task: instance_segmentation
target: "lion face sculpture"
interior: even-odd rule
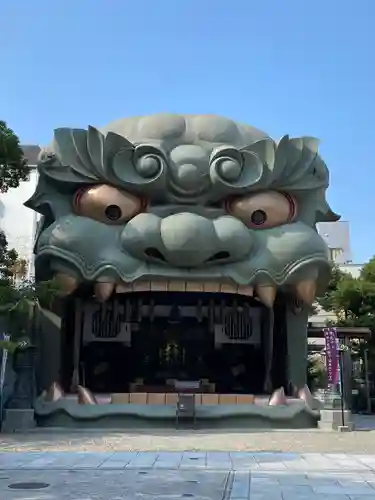
[[[286,289],[307,303],[312,303],[316,288],[323,287],[330,276],[326,245],[316,231],[316,221],[338,219],[328,208],[325,195],[329,180],[328,169],[318,153],[318,140],[308,137],[291,139],[286,135],[277,143],[260,131],[218,116],[194,115],[153,115],[120,120],[99,131],[89,126],[88,130],[64,128],[55,130],[53,145],[41,154],[38,187],[26,205],[43,214],[35,247],[37,272],[41,277],[56,273],[64,282],[69,293],[82,283],[93,283],[97,297],[105,301],[113,292],[159,290],[219,292],[258,296],[269,308],[278,289]]]

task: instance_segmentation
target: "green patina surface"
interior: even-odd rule
[[[56,130],[52,147],[42,155],[36,192],[26,204],[44,215],[36,246],[37,267],[46,255],[52,269],[63,269],[83,280],[92,280],[110,274],[128,281],[144,276],[211,277],[227,276],[241,284],[270,279],[278,285],[293,279],[293,272],[310,263],[319,270],[323,282],[328,268],[326,246],[315,230],[315,223],[333,216],[324,196],[329,180],[328,169],[317,152],[318,140],[309,137],[295,138],[284,137],[277,143],[262,132],[221,117],[207,116],[157,115],[120,120],[100,131],[91,127],[87,130],[62,128]],[[109,225],[96,220],[76,215],[72,211],[72,199],[79,186],[107,183],[130,192],[146,196],[150,204],[148,212],[137,215],[127,224]],[[269,229],[249,230],[242,222],[228,215],[220,204],[229,196],[243,195],[267,190],[283,190],[296,197],[298,205],[298,216],[296,222]],[[167,260],[166,266],[144,258],[144,248],[158,248]],[[219,265],[206,263],[212,253],[221,250],[230,252],[231,258]]]
[[[35,410],[42,426],[75,427],[79,421],[82,427],[119,428],[145,428],[156,424],[159,427],[169,427],[175,425],[175,410],[174,406],[158,405],[147,406],[141,405],[118,405],[104,404],[89,406],[78,405],[73,401],[62,400],[47,404],[40,397],[35,403]],[[280,428],[304,428],[315,427],[319,417],[319,411],[310,409],[302,402],[296,402],[292,405],[284,406],[261,406],[251,405],[240,407],[236,405],[214,406],[197,406],[197,418],[200,428],[253,428],[268,429],[273,427]]]
[[[109,280],[131,282],[140,278],[173,278],[191,280],[228,280],[237,284],[255,286],[272,284],[281,289],[292,286],[304,279],[315,279],[319,290],[323,290],[329,279],[330,268],[326,245],[316,231],[316,222],[338,219],[326,202],[326,190],[329,184],[329,172],[318,151],[318,140],[311,137],[290,138],[286,135],[276,142],[261,131],[219,116],[159,114],[119,120],[100,130],[92,127],[86,130],[67,128],[56,129],[52,144],[42,152],[39,168],[39,180],[35,193],[25,204],[42,214],[35,248],[37,276],[46,278],[57,271],[73,276],[80,282],[105,281]],[[98,185],[108,185],[146,200],[147,208],[129,218],[105,219],[110,200],[95,208],[93,214],[79,213],[73,206],[78,189]],[[271,224],[252,224],[250,215],[245,220],[228,210],[228,200],[253,199],[259,194],[276,192],[286,193],[295,200],[296,210],[293,219],[281,219]],[[297,316],[289,311],[287,315],[288,333],[289,380],[297,385],[305,382],[307,312]]]

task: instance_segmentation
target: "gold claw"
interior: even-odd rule
[[[91,391],[84,387],[79,385],[77,388],[78,400],[78,404],[83,405],[96,405],[97,401],[95,397]]]
[[[272,285],[260,285],[256,287],[256,292],[259,298],[264,305],[269,308],[272,308],[273,306],[276,295],[276,287]]]
[[[52,384],[47,391],[43,391],[42,396],[46,402],[51,403],[55,402],[59,400],[65,396],[64,392],[61,386],[58,382],[53,382]]]
[[[298,391],[298,398],[304,401],[307,406],[312,409],[314,406],[314,400],[310,390],[308,386],[306,384],[303,388]]]
[[[114,289],[114,283],[104,282],[99,282],[95,284],[94,290],[95,296],[98,300],[98,301],[103,302],[107,300],[111,295]]]
[[[278,389],[274,391],[274,392],[271,396],[268,405],[270,406],[274,406],[287,405],[287,399],[285,395],[285,392],[283,387],[282,387]]]
[[[253,296],[253,293],[254,291],[252,287],[247,285],[239,285],[237,291],[238,294],[240,295],[249,296]]]
[[[315,299],[316,289],[316,284],[315,280],[306,280],[299,282],[296,286],[296,290],[298,298],[302,300],[306,305],[311,306]]]
[[[64,273],[58,272],[55,276],[56,281],[58,285],[59,291],[58,289],[58,294],[63,297],[69,295],[74,292],[78,285],[77,279]]]

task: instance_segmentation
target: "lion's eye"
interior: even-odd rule
[[[128,221],[144,209],[144,203],[142,199],[136,196],[108,185],[98,185],[82,189],[77,192],[74,201],[74,212],[78,215],[96,220],[108,224],[120,224]]]
[[[243,221],[248,227],[255,228],[269,228],[292,222],[296,216],[297,209],[295,200],[289,194],[273,191],[269,191],[234,199],[228,202],[227,207],[228,212],[235,217]]]

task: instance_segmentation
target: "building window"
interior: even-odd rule
[[[330,254],[330,258],[333,262],[336,261],[343,252],[343,249],[341,248],[330,248],[329,250]]]

